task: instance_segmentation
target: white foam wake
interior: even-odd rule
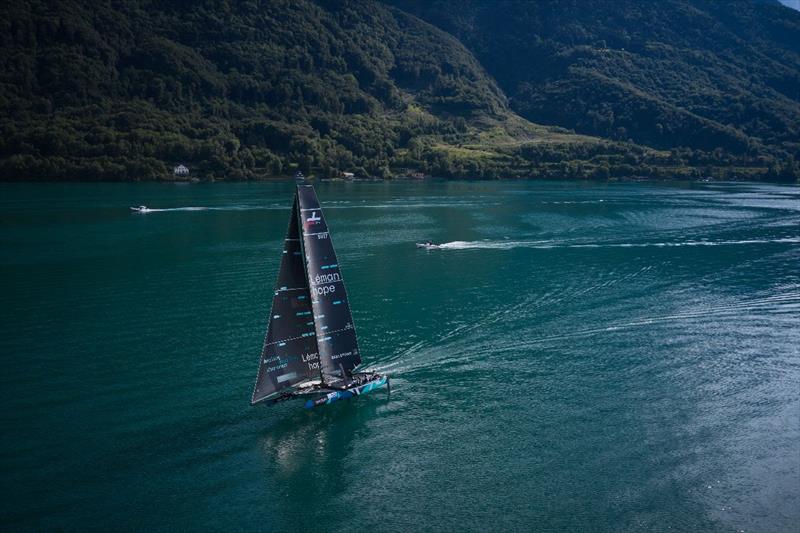
[[[451,208],[472,207],[479,205],[474,203],[420,203],[408,204],[400,203],[378,204],[341,203],[338,205],[325,205],[323,210],[358,209],[406,209],[429,208],[447,207]],[[191,206],[160,208],[149,208],[137,211],[139,213],[177,212],[196,211],[232,211],[255,210],[284,210],[288,212],[290,206],[284,205],[231,205],[227,206]]]
[[[197,211],[208,210],[208,207],[179,207],[177,208],[148,208],[137,211],[140,213],[168,212],[177,211]]]
[[[765,244],[800,244],[800,237],[788,237],[786,238],[738,240],[699,240],[668,242],[622,243],[572,243],[561,241],[456,241],[441,244],[438,249],[449,250],[465,250],[474,249],[507,250],[518,248],[547,249],[564,248],[630,248],[710,246],[727,246]]]
[[[259,210],[287,210],[287,206],[264,206],[242,205],[234,205],[230,206],[193,206],[162,208],[147,208],[136,212],[146,214],[148,213],[169,212],[206,211],[236,211]]]
[[[546,204],[592,204],[603,203],[606,201],[603,199],[599,199],[597,200],[577,200],[555,201],[543,201],[539,203]]]

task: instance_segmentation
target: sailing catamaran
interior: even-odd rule
[[[274,293],[267,331],[260,359],[251,405],[264,401],[270,404],[304,395],[311,395],[304,406],[310,408],[367,393],[389,383],[388,376],[370,372],[353,372],[361,362],[356,333],[345,288],[326,222],[312,185],[298,184],[293,204]]]

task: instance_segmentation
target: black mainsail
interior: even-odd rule
[[[385,385],[389,388],[389,377],[373,372],[352,372],[361,362],[355,329],[346,291],[325,219],[315,192],[311,185],[298,184],[295,195],[273,299],[267,333],[261,355],[257,379],[251,402],[255,404],[263,400],[276,402],[306,394],[318,394],[316,398],[308,399],[304,405],[307,409],[368,393]]]
[[[267,332],[262,350],[257,378],[251,402],[256,403],[297,384],[320,378],[320,369],[312,305],[300,238],[298,197],[296,193],[284,245],[278,278],[276,282]]]
[[[347,295],[337,259],[325,219],[315,192],[311,185],[298,185],[297,190],[300,221],[308,276],[308,286],[310,290],[316,338],[321,366],[322,380],[325,384],[333,384],[346,379],[351,371],[361,363],[357,339]]]

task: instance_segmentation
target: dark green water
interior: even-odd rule
[[[272,408],[248,406],[291,198],[291,183],[208,185],[5,185],[0,188],[2,412],[0,452],[4,488],[0,505],[1,529],[284,531],[288,530],[797,531],[800,526],[800,188],[748,184],[696,185],[529,183],[328,184],[318,187],[348,287],[367,367],[390,372],[394,386],[390,400],[381,393],[307,412],[294,402]],[[415,249],[413,242],[429,239],[450,244],[435,253]],[[165,209],[143,215],[128,212],[129,204]]]

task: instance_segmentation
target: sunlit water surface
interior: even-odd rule
[[[252,407],[248,406],[291,200],[293,183],[190,185],[3,185],[0,202],[0,272],[3,282],[0,329],[3,496],[0,503],[2,529],[343,531],[347,530],[798,531],[800,520],[800,188],[741,184],[450,183],[335,183],[318,186],[348,286],[366,366],[392,375],[391,398],[383,392],[308,412],[297,403]],[[413,243],[429,239],[446,244],[441,251],[418,250]],[[128,206],[143,204],[155,209],[147,214],[130,213]]]

